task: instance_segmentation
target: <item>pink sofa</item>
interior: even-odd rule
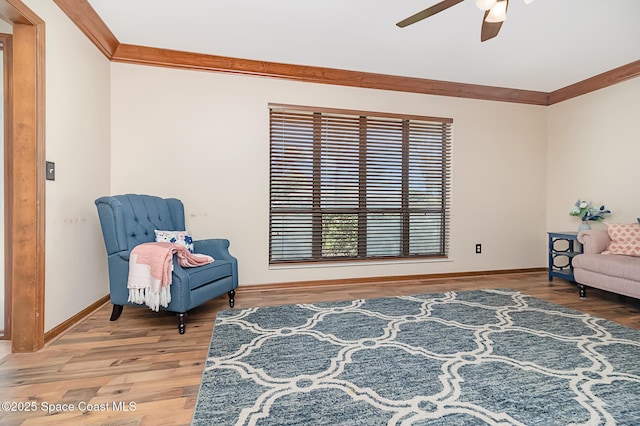
[[[640,257],[612,254],[599,254],[606,249],[611,241],[606,230],[589,230],[579,232],[578,240],[583,246],[583,253],[574,257],[572,262],[575,280],[578,284],[581,298],[586,296],[586,286],[592,287],[635,298],[640,298]]]

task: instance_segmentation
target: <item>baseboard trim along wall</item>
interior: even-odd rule
[[[48,343],[68,330],[73,326],[83,320],[110,300],[110,296],[106,295],[78,313],[52,329],[44,333],[44,340],[45,344]]]
[[[370,283],[378,283],[421,280],[439,279],[448,278],[446,279],[490,275],[547,272],[547,267],[542,267],[538,268],[531,268],[483,271],[459,272],[448,273],[390,276],[338,279],[289,282],[265,284],[246,285],[240,286],[237,290],[239,294],[269,290],[286,290],[302,288],[325,287],[338,285],[345,286],[357,286]]]

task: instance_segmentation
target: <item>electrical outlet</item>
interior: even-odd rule
[[[476,254],[481,254],[482,252],[482,245],[480,244],[476,244],[475,249]]]

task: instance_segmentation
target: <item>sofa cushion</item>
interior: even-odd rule
[[[611,255],[607,256],[599,254],[581,254],[574,257],[572,264],[574,269],[582,269],[609,276],[623,278],[634,281],[637,281],[640,276],[640,260],[635,257],[618,255]]]
[[[637,223],[633,224],[607,224],[607,229],[611,242],[607,248],[602,254],[613,254],[633,256],[640,256],[640,224]]]

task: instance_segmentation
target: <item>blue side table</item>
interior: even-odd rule
[[[583,252],[583,247],[577,240],[578,232],[548,232],[548,280],[552,281],[554,277],[562,278],[570,281],[575,282],[572,263],[573,257]]]

